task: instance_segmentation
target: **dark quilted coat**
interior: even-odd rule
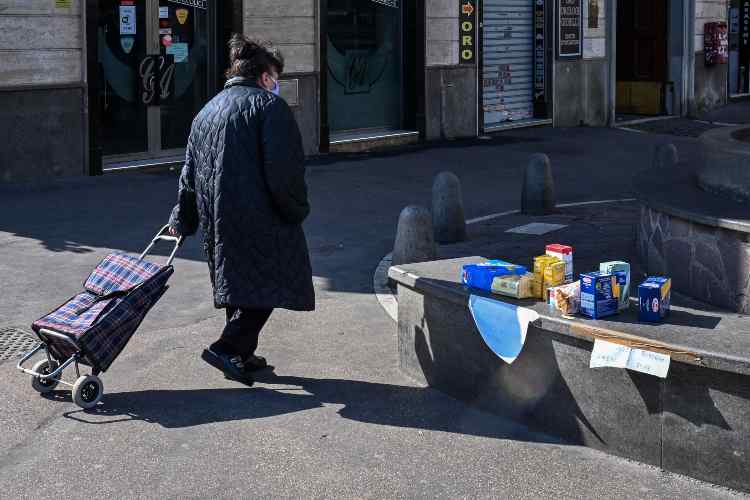
[[[236,78],[229,81],[225,89],[205,106],[194,120],[189,138],[185,162],[179,183],[178,203],[173,210],[170,224],[185,236],[194,234],[200,225],[214,290],[215,307],[281,308],[299,311],[313,310],[315,304],[310,260],[302,223],[309,213],[303,151],[300,133],[291,111],[285,101],[246,79]]]

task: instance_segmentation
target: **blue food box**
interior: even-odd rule
[[[581,292],[580,313],[593,319],[597,319],[617,314],[619,306],[619,293],[618,276],[609,273],[594,272],[581,275]],[[626,280],[626,277],[620,277],[621,280]]]
[[[638,292],[639,296],[639,320],[646,322],[659,322],[665,318],[669,313],[671,301],[671,279],[662,277],[651,277],[639,286]]]
[[[497,277],[513,275],[517,275],[521,276],[527,274],[527,268],[500,260],[491,260],[486,262],[478,264],[469,264],[463,266],[462,279],[463,283],[467,286],[481,290],[491,292],[493,280]]]

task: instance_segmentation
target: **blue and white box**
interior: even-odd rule
[[[619,309],[619,287],[616,276],[608,273],[594,272],[581,275],[581,292],[580,313],[593,319],[597,319],[617,314]]]
[[[639,298],[639,320],[645,322],[650,322],[654,323],[662,321],[669,313],[671,302],[671,279],[663,277],[650,277],[645,282],[640,285],[638,290]]]
[[[509,276],[515,275],[520,276],[527,274],[527,268],[500,260],[491,260],[486,262],[477,264],[468,264],[463,266],[462,278],[462,282],[469,287],[489,292],[492,292],[492,283],[496,277]]]

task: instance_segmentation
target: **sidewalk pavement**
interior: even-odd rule
[[[223,315],[212,308],[208,275],[197,238],[190,239],[179,253],[171,287],[111,369],[103,375],[105,398],[99,409],[84,413],[71,403],[68,391],[56,391],[50,399],[38,397],[11,363],[0,363],[0,378],[5,381],[5,402],[0,412],[0,491],[9,498],[37,498],[53,489],[59,497],[78,498],[89,496],[128,498],[198,497],[347,498],[584,498],[733,498],[732,492],[565,443],[466,406],[438,392],[415,384],[398,370],[395,324],[382,310],[372,292],[372,272],[382,256],[391,250],[399,211],[407,204],[429,205],[432,180],[439,171],[452,170],[462,179],[467,218],[518,208],[523,168],[531,153],[546,152],[552,160],[559,202],[622,198],[630,195],[632,174],[650,163],[655,145],[667,140],[675,142],[685,158],[699,157],[695,140],[579,127],[571,130],[537,129],[510,132],[492,139],[384,155],[362,155],[343,161],[320,160],[308,171],[313,214],[306,223],[318,299],[318,310],[310,315],[276,311],[261,338],[260,351],[277,368],[249,389],[226,380],[199,359],[200,351],[219,334]],[[2,283],[0,326],[25,326],[78,291],[93,266],[112,248],[138,253],[166,218],[177,193],[175,174],[112,174],[98,179],[68,180],[40,188],[0,187],[0,279]]]
[[[732,102],[722,107],[703,114],[700,119],[707,121],[719,123],[736,124],[738,125],[750,123],[750,100],[743,100],[741,101]]]

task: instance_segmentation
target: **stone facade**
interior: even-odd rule
[[[0,0],[0,130],[4,139],[0,145],[0,184],[8,182],[43,181],[52,177],[85,174],[86,131],[84,83],[83,34],[81,11],[82,1],[58,2],[39,0]]]
[[[750,313],[750,240],[745,233],[699,224],[642,206],[638,236],[638,249],[640,258],[648,274],[671,276],[675,290],[707,303],[741,313]]]
[[[727,103],[727,65],[718,65],[710,67],[705,66],[704,43],[704,36],[705,24],[711,22],[728,22],[729,0],[695,0],[695,29],[694,96],[690,111],[694,115],[699,115]]]

